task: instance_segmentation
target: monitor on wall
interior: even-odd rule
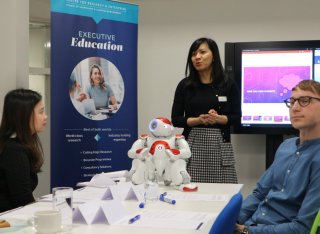
[[[296,134],[296,130],[291,127],[289,116],[289,110],[282,101],[290,97],[292,88],[299,82],[306,79],[312,79],[320,81],[320,40],[308,41],[280,41],[258,42],[229,42],[225,43],[225,68],[228,75],[234,78],[238,85],[241,91],[241,104],[242,114],[240,126],[235,126],[234,133],[248,133],[277,135]]]

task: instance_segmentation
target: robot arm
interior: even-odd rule
[[[178,159],[186,159],[191,157],[191,152],[188,144],[183,135],[177,134],[176,136],[176,140],[175,144],[177,149],[167,149],[166,151],[171,161],[174,161]]]
[[[146,157],[148,153],[148,148],[146,148],[146,143],[148,135],[146,134],[142,135],[141,135],[139,139],[135,141],[131,148],[128,152],[128,156],[133,159],[139,159],[144,160]]]

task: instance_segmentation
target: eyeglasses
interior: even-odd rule
[[[285,100],[284,101],[284,102],[288,108],[292,108],[294,105],[297,100],[298,102],[301,107],[305,107],[309,105],[312,99],[314,99],[320,101],[320,98],[313,97],[307,96],[301,96],[303,97],[296,98],[292,98],[292,97]]]

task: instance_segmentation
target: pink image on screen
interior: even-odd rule
[[[244,83],[243,87],[244,97],[244,103],[282,103],[284,99],[289,98],[292,89],[300,80],[310,79],[310,66],[283,66],[281,67],[244,67]]]
[[[253,116],[253,120],[256,121],[261,121],[262,120],[262,116]]]
[[[264,118],[264,121],[272,121],[272,116],[264,116],[263,120]]]
[[[281,85],[289,90],[292,90],[293,87],[302,80],[301,77],[295,74],[286,74],[288,75],[284,75],[279,81],[279,82]]]
[[[243,116],[243,118],[242,116],[243,120],[248,120],[246,121],[251,120],[251,116]]]
[[[283,122],[283,116],[274,116],[274,122]]]

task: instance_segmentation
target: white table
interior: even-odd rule
[[[177,234],[182,233],[208,233],[215,219],[213,219],[201,230],[170,229],[164,228],[153,228],[126,226],[122,226],[103,224],[94,224],[90,225],[80,224],[75,224],[72,230],[72,233],[76,234],[85,234],[114,233],[121,233],[140,234],[144,233],[161,234],[165,233],[168,234],[173,233]],[[144,209],[157,209],[159,210],[168,209],[176,211],[192,211],[214,213],[218,214],[224,207],[227,203],[227,201],[194,201],[180,200],[174,205],[168,204],[160,201],[148,204]],[[216,194],[227,195],[230,199],[235,194],[240,191],[243,185],[241,184],[220,184],[198,183],[199,188],[197,194]],[[123,201],[123,205],[128,215],[139,213],[138,203],[137,201]],[[10,233],[19,234],[33,234],[35,233],[31,226],[24,229],[12,232]],[[52,205],[48,202],[38,202],[31,205],[40,209],[47,209]],[[169,191],[167,192],[174,191],[172,187],[160,186],[160,192]],[[9,215],[11,215],[15,213],[8,213],[0,217],[0,219],[4,219]],[[19,210],[20,214],[25,208],[23,208]]]

